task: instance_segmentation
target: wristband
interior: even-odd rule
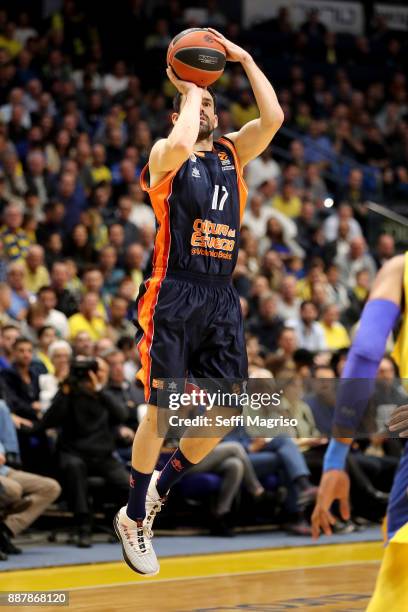
[[[347,444],[339,441],[332,437],[329,444],[324,456],[323,467],[324,472],[335,469],[338,470],[345,470],[346,459],[349,451],[350,446]]]

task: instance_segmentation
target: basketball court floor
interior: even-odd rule
[[[248,551],[168,557],[161,560],[161,573],[154,578],[143,578],[136,575],[122,562],[97,563],[1,572],[0,577],[0,591],[31,591],[48,590],[65,591],[69,593],[69,609],[77,611],[114,612],[122,611],[153,612],[229,612],[236,610],[248,610],[252,612],[279,612],[287,610],[298,610],[304,612],[347,612],[365,610],[374,587],[375,580],[383,550],[381,541],[267,549]],[[27,607],[13,606],[14,610],[25,611]],[[61,610],[61,607],[49,606],[47,610]]]

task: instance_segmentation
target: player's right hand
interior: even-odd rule
[[[332,535],[332,527],[336,521],[330,510],[334,501],[338,500],[340,507],[340,515],[345,521],[350,518],[349,496],[350,486],[350,481],[346,472],[342,470],[329,470],[323,473],[319,487],[315,507],[313,511],[311,520],[312,524],[312,537],[315,539],[319,537],[321,530],[326,535]]]
[[[189,91],[196,89],[199,90],[204,91],[204,89],[191,82],[182,80],[177,77],[174,72],[170,65],[166,70],[167,75],[169,79],[180,93],[185,96]]]
[[[399,437],[404,438],[408,438],[408,405],[402,405],[397,408],[393,413],[390,420],[388,425],[391,432],[398,432]]]

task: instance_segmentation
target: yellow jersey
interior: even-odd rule
[[[404,311],[402,319],[400,331],[393,351],[392,352],[392,356],[398,366],[400,379],[408,379],[408,250],[405,254],[405,258],[403,280]]]

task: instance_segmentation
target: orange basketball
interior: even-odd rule
[[[210,85],[216,81],[222,74],[226,63],[226,54],[225,49],[222,45],[207,28],[191,28],[181,32],[170,43],[167,54],[167,62],[172,68],[177,77],[182,80],[192,82],[201,87],[205,87]]]

